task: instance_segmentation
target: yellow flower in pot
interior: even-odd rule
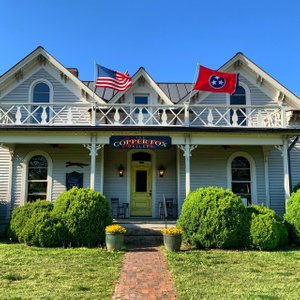
[[[124,244],[124,234],[126,233],[126,229],[123,227],[117,224],[113,224],[115,225],[110,225],[105,228],[106,236],[106,240],[105,238],[106,244],[106,246],[108,251],[112,251],[121,250]]]
[[[170,228],[165,228],[161,230],[163,237],[164,245],[168,251],[179,251],[181,246],[182,240],[182,235],[183,231],[182,228],[176,227],[172,227]]]

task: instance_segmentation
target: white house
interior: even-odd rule
[[[300,110],[300,99],[240,52],[218,69],[225,72],[238,72],[240,76],[239,88],[234,96],[198,91],[191,92],[191,83],[158,83],[142,67],[132,76],[133,86],[124,92],[94,88],[94,81],[80,81],[77,70],[66,68],[42,47],[38,47],[0,77],[0,198],[1,202],[0,219],[4,222],[8,220],[14,207],[39,198],[54,201],[59,194],[74,185],[92,188],[103,193],[109,199],[118,198],[120,203],[129,203],[128,216],[159,217],[159,204],[164,197],[173,199],[175,209],[179,212],[186,195],[197,187],[218,186],[231,189],[242,197],[245,202],[263,204],[282,214],[285,208],[285,200],[289,197],[292,187],[300,181],[300,147],[297,142],[300,129],[298,117]]]

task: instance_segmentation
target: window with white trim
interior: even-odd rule
[[[242,106],[246,105],[246,93],[245,89],[241,86],[238,86],[237,90],[236,91],[233,95],[230,96],[230,105],[235,106]],[[246,110],[245,108],[237,107],[236,111],[237,117],[237,124],[241,126],[246,126]],[[230,115],[231,125],[233,122],[232,118],[234,114],[234,110],[232,108],[230,112]]]
[[[49,86],[45,83],[44,82],[40,82],[33,86],[32,101],[34,103],[40,103],[40,105],[36,105],[32,106],[33,120],[34,123],[40,123],[42,119],[41,116],[42,116],[43,108],[41,107],[42,103],[49,103],[50,101],[50,90]],[[47,122],[49,118],[49,108],[46,109],[47,117]]]
[[[30,159],[28,163],[27,184],[27,202],[33,202],[39,199],[47,199],[48,181],[48,162],[46,158],[42,155],[35,155]]]
[[[252,204],[252,192],[251,188],[252,184],[251,177],[251,167],[250,163],[248,159],[242,156],[237,156],[232,160],[231,165],[231,188],[234,193],[238,195],[243,199],[246,199],[248,205]]]
[[[135,104],[140,105],[146,106],[142,109],[142,113],[146,113],[148,112],[147,109],[146,105],[147,106],[148,104],[148,96],[144,96],[140,95],[139,96],[135,96],[134,99]],[[136,108],[135,113],[139,113],[139,109],[137,109]]]

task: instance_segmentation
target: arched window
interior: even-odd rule
[[[233,95],[230,96],[230,105],[237,106],[243,106],[247,104],[246,99],[246,93],[245,89],[241,86],[239,85],[236,91]],[[236,113],[237,115],[237,124],[242,126],[246,126],[246,116],[245,118],[246,113],[246,109],[237,107]],[[232,118],[234,114],[234,110],[231,110],[230,115],[231,124],[233,123],[233,119]]]
[[[36,201],[38,199],[47,199],[48,183],[48,161],[44,156],[40,155],[35,155],[30,159],[28,163],[27,184],[27,201],[30,202]]]
[[[238,195],[243,199],[246,199],[247,203],[249,206],[252,202],[252,187],[251,168],[250,161],[249,163],[248,159],[242,156],[237,156],[232,160],[231,165],[231,187],[233,192]]]
[[[32,102],[35,103],[49,103],[50,101],[50,90],[49,86],[45,83],[43,82],[39,82],[33,87]],[[43,108],[39,105],[34,105],[33,107],[32,105],[33,118],[33,122],[36,123],[40,123],[42,119],[41,117],[43,110]],[[49,118],[49,108],[46,109],[47,117],[47,122]]]

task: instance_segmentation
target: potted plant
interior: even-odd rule
[[[170,228],[165,228],[161,230],[163,237],[164,245],[168,251],[179,251],[181,246],[182,239],[182,235],[183,231],[181,228],[177,227],[172,227]]]
[[[124,244],[124,234],[126,233],[126,229],[119,225],[116,224],[112,225],[106,226],[105,230],[106,236],[105,240],[106,242],[106,246],[108,251],[114,251],[121,250]]]

